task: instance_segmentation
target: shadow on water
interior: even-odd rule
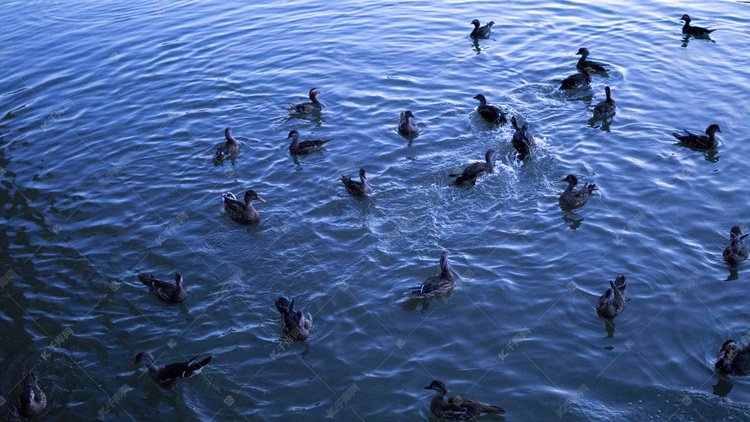
[[[569,225],[570,229],[575,230],[579,228],[584,219],[583,217],[578,217],[572,210],[566,209],[567,207],[561,205],[562,210],[568,212],[562,217],[565,224]],[[574,218],[575,215],[578,218]]]
[[[733,388],[733,385],[727,378],[719,376],[717,383],[713,387],[713,394],[720,397],[726,397]]]
[[[588,123],[591,128],[597,128],[597,123],[601,121],[601,125],[599,128],[603,131],[610,132],[610,127],[614,119],[616,113],[612,113],[603,117],[599,117],[595,116],[589,119]]]
[[[729,266],[728,271],[729,269],[729,274],[726,280],[724,281],[733,281],[738,279],[738,272],[737,267],[738,266],[734,265],[733,266]]]
[[[614,336],[616,325],[615,327],[614,319],[604,319],[605,323],[605,328],[607,335],[605,338],[613,338]]]
[[[716,43],[715,41],[711,39],[709,35],[699,36],[695,36],[688,34],[686,36],[681,39],[682,43],[681,47],[686,48],[688,45],[691,37],[694,38],[701,40],[705,40],[710,42],[712,43]]]

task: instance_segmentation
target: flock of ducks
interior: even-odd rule
[[[473,401],[459,397],[446,397],[448,390],[443,382],[435,379],[427,388],[437,392],[430,403],[430,411],[439,418],[450,420],[476,419],[483,414],[502,414],[506,411],[501,407]],[[199,373],[211,360],[212,356],[203,358],[199,355],[188,361],[160,366],[150,352],[139,352],[132,364],[145,364],[152,380],[164,387]],[[443,296],[455,288],[455,278],[449,264],[448,251],[443,250],[440,259],[440,274],[428,278],[404,294],[409,298],[428,299]],[[281,316],[283,331],[289,341],[301,341],[309,338],[312,328],[312,319],[294,308],[294,301],[281,296],[274,304]],[[750,346],[741,347],[733,340],[727,340],[719,351],[724,354],[714,366],[721,374],[750,375]],[[247,190],[241,202],[230,192],[222,194],[225,211],[232,220],[245,225],[259,223],[261,216],[252,205],[253,201],[265,202],[254,190]],[[25,417],[37,416],[44,412],[47,403],[46,394],[38,387],[36,374],[31,370],[22,381],[22,390],[17,403],[18,412]],[[622,275],[609,282],[610,288],[597,300],[596,313],[603,318],[610,320],[621,314],[625,307],[626,277]],[[138,279],[160,300],[169,304],[181,303],[186,297],[182,275],[177,271],[174,283],[159,280],[150,274],[139,274]],[[559,89],[566,90],[585,88],[591,84],[592,74],[608,72],[605,65],[587,59],[591,52],[585,48],[580,48],[577,54],[581,56],[576,67],[580,72],[565,78]],[[470,164],[459,174],[449,174],[456,179],[451,184],[458,186],[473,186],[482,174],[494,172],[493,158],[498,152],[490,148],[485,154],[485,161]],[[560,204],[567,207],[579,207],[585,204],[596,188],[594,184],[585,184],[579,189],[575,189],[579,182],[577,176],[570,174],[561,180],[569,184],[559,198]],[[524,161],[530,156],[535,143],[527,121],[520,128],[515,115],[510,120],[515,131],[511,143],[518,153],[517,160]],[[747,237],[737,225],[730,230],[730,241],[723,252],[723,259],[732,266],[748,259],[748,251],[742,240]],[[693,134],[686,131],[686,135],[672,134],[682,143],[693,148],[707,150],[717,146],[716,133],[721,131],[718,125],[712,124],[706,130],[706,136]],[[291,130],[287,138],[291,155],[305,155],[321,149],[332,139],[307,140],[300,142],[298,130]],[[503,125],[508,122],[507,114],[497,106],[488,105],[484,94],[478,94],[473,98],[478,100],[477,114],[491,125]],[[374,192],[367,179],[365,169],[361,167],[358,180],[342,175],[341,180],[346,190],[355,197],[366,197]],[[238,155],[241,145],[232,135],[232,128],[225,128],[225,143],[216,149],[216,159],[221,160]],[[294,113],[306,114],[323,110],[323,105],[317,98],[320,91],[315,87],[309,91],[310,102],[298,104],[289,110]],[[420,132],[412,113],[408,110],[400,114],[398,132],[406,137],[416,137]],[[606,99],[595,106],[593,111],[594,117],[606,117],[615,114],[616,106],[609,86],[605,87]],[[714,30],[691,26],[689,15],[683,15],[681,19],[685,22],[682,33],[704,38]],[[477,19],[472,21],[474,28],[470,36],[475,39],[486,39],[490,37],[494,21],[482,27]]]

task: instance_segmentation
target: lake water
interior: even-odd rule
[[[432,392],[424,389],[434,378],[446,382],[451,394],[504,406],[509,420],[749,420],[750,379],[718,377],[712,370],[721,344],[730,337],[740,341],[750,328],[747,304],[748,263],[731,270],[720,257],[732,225],[749,225],[750,117],[750,5],[740,2],[563,1],[457,2],[276,1],[271,3],[174,1],[14,2],[5,5],[0,40],[0,194],[2,206],[0,321],[1,407],[5,420],[17,420],[14,404],[24,372],[34,367],[50,400],[46,420],[426,420]],[[477,93],[529,123],[539,145],[525,164],[512,161],[511,127],[491,128],[475,114]],[[200,375],[165,391],[131,362],[144,349],[166,363],[208,353],[215,357]],[[437,271],[441,249],[448,250],[458,286],[447,298],[405,303],[403,293]],[[314,331],[306,343],[285,344],[274,300],[281,295],[295,298],[295,305],[313,315]],[[263,220],[250,228],[232,222],[222,208],[220,194],[252,189],[268,202],[257,205]],[[185,278],[188,300],[173,307],[157,301],[135,277],[142,271],[170,281],[177,269]],[[593,309],[597,299],[620,273],[628,276],[627,307],[610,330]],[[611,69],[608,75],[594,75],[591,88],[564,94],[555,88],[575,70],[580,46]],[[449,186],[449,174],[482,159],[487,148],[497,148],[496,171],[466,190]],[[719,149],[709,155],[676,145],[671,132],[682,128],[701,134],[711,122],[721,125]],[[557,203],[568,172],[597,185],[596,195],[583,207],[567,212]],[[293,128],[305,139],[333,137],[326,150],[294,160],[284,139]],[[350,197],[340,183],[340,174],[354,175],[364,166],[376,193],[367,201]],[[311,87],[320,88],[324,111],[314,118],[293,117],[284,108],[305,100]],[[212,154],[229,125],[242,146],[234,162],[213,163]],[[604,98],[604,86],[610,86],[619,110],[610,122],[590,121],[592,107]],[[679,17],[690,13],[694,25],[718,28],[709,40],[683,38]],[[398,113],[412,110],[422,132],[412,142],[397,134]],[[472,19],[495,22],[492,38],[474,43],[469,37]]]

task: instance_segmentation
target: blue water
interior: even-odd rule
[[[713,374],[718,349],[727,338],[739,340],[748,333],[746,264],[731,270],[720,258],[731,227],[750,223],[748,174],[750,97],[748,4],[740,2],[507,2],[317,2],[294,0],[263,4],[176,1],[102,2],[15,2],[5,5],[0,40],[0,204],[0,277],[10,276],[0,292],[0,410],[7,421],[18,419],[14,404],[24,372],[34,368],[49,399],[46,420],[417,420],[430,418],[428,385],[434,378],[446,382],[451,394],[504,406],[509,420],[749,420],[750,380]],[[511,127],[491,128],[475,114],[477,92],[530,124],[538,144],[530,162],[512,162]],[[169,363],[204,353],[215,357],[200,375],[165,391],[131,362],[144,349]],[[447,298],[406,303],[402,293],[437,271],[441,248],[448,250],[458,286]],[[273,301],[284,294],[313,316],[314,330],[308,342],[286,345]],[[262,222],[249,228],[232,222],[222,210],[221,192],[240,194],[254,188],[267,202],[258,206]],[[184,276],[189,299],[169,307],[148,293],[135,274],[146,271],[168,280],[177,269]],[[564,94],[555,88],[574,71],[579,46],[612,69],[607,76],[594,75],[591,88]],[[610,331],[593,310],[597,299],[620,273],[628,277],[626,309]],[[496,170],[467,190],[449,186],[449,174],[481,159],[488,148],[497,148]],[[700,134],[712,122],[722,126],[718,150],[706,154],[675,145],[671,132],[684,128]],[[567,212],[557,204],[568,172],[597,185],[596,195],[583,207]],[[301,140],[333,137],[325,151],[294,159],[285,140],[291,128],[301,132]],[[376,192],[367,201],[350,197],[339,182],[341,174],[355,175],[363,165]],[[320,88],[324,111],[311,119],[292,116],[284,108],[305,100],[311,87]],[[242,146],[235,161],[214,164],[212,155],[229,125]],[[592,108],[603,98],[608,85],[619,108],[611,122],[590,121]],[[694,25],[718,28],[709,40],[683,39],[679,17],[690,13]],[[398,113],[408,109],[416,115],[421,134],[411,142],[397,134]],[[492,38],[474,43],[468,36],[473,18],[495,22]]]

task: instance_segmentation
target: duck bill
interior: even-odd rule
[[[260,197],[259,196],[255,198],[260,202],[265,203],[266,201]]]

